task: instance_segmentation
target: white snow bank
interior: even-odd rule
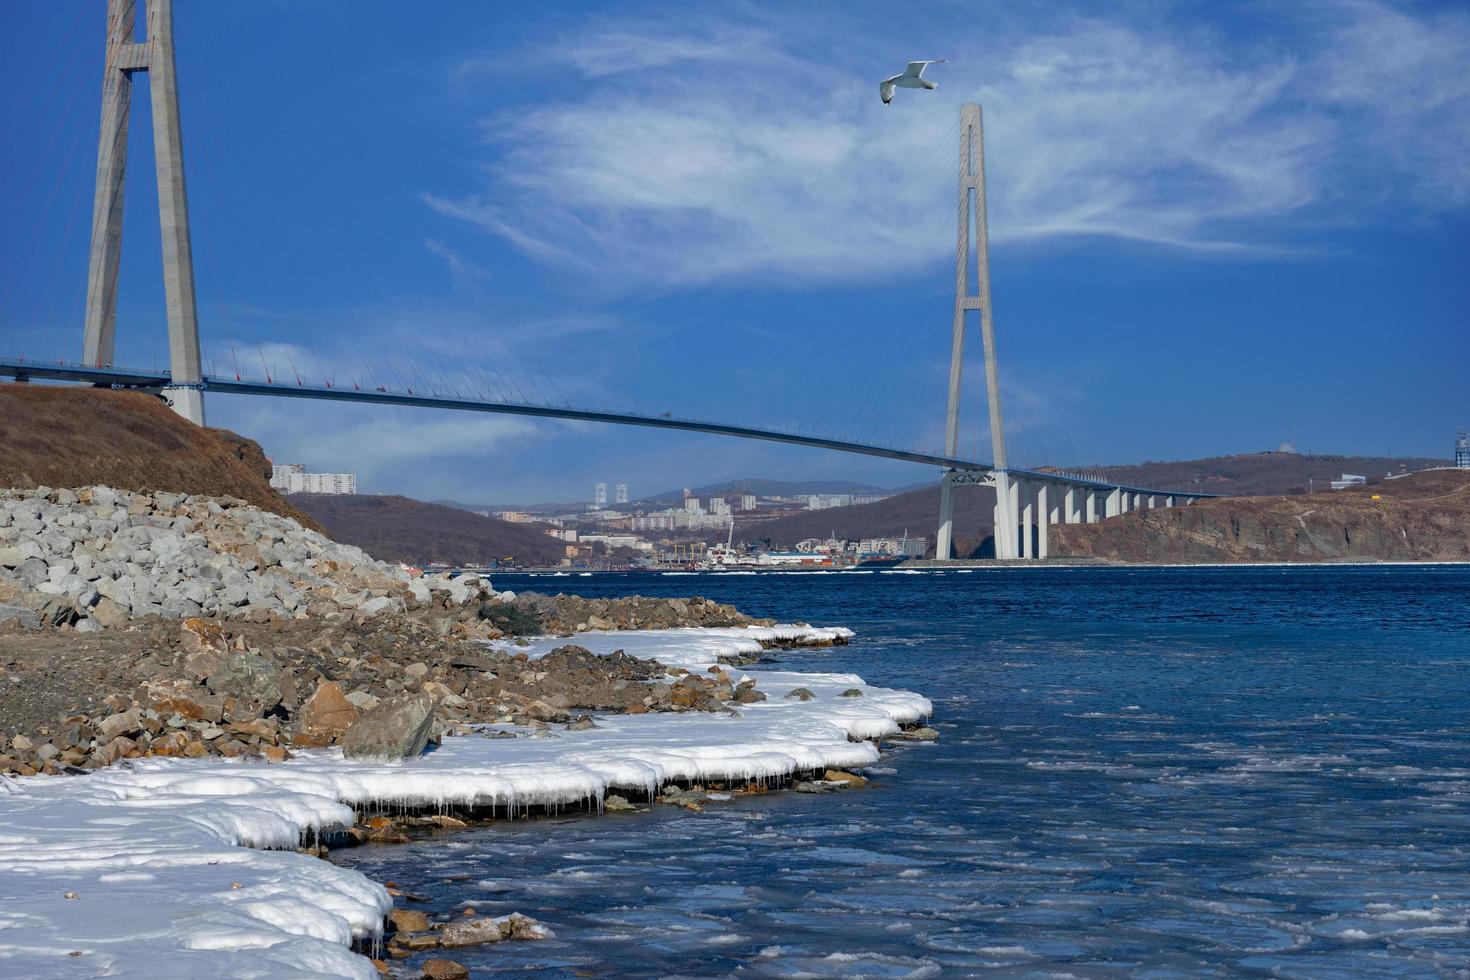
[[[596,729],[508,739],[453,737],[420,758],[396,764],[347,761],[337,749],[307,752],[284,764],[218,759],[148,759],[78,777],[32,777],[0,786],[0,976],[223,976],[242,977],[377,976],[369,962],[346,949],[354,939],[376,936],[392,902],[384,889],[360,874],[305,855],[259,848],[290,848],[315,830],[350,826],[353,805],[553,805],[600,799],[611,787],[655,790],[669,780],[754,779],[828,767],[859,767],[878,760],[877,748],[866,741],[930,714],[930,703],[915,694],[865,686],[856,675],[750,670],[770,700],[740,707],[738,715],[690,714],[598,715]],[[579,634],[576,642],[602,654],[618,649],[689,669],[703,668],[725,652],[754,652],[763,640],[816,641],[824,632],[792,626],[761,630],[685,630]],[[525,650],[537,657],[567,640],[541,640]],[[813,692],[811,701],[783,700],[798,685]],[[863,697],[840,697],[854,687]]]

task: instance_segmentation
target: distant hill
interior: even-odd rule
[[[796,496],[816,494],[876,495],[896,492],[861,482],[838,480],[783,481],[758,478],[751,478],[695,487],[690,490],[695,496],[704,497],[726,493],[745,492],[763,496]],[[588,499],[580,502],[523,504],[470,504],[452,500],[440,500],[435,503],[466,510],[494,512],[508,510],[545,514],[573,511],[585,508],[590,502],[590,485]],[[681,503],[684,488],[666,491],[649,496],[635,497],[628,506],[647,508]],[[609,484],[609,507],[612,503],[613,484]]]
[[[806,538],[826,538],[835,531],[839,537],[851,539],[880,536],[901,536],[906,530],[911,537],[926,537],[932,552],[938,522],[939,488],[935,485],[895,495],[873,503],[802,512],[791,516],[738,528],[737,536],[748,541],[763,541],[774,547],[789,547]],[[993,528],[994,491],[989,487],[961,486],[954,490],[956,554],[970,555],[991,535]]]
[[[1231,497],[1205,500],[1186,507],[1137,511],[1090,525],[1067,525],[1051,528],[1051,551],[1054,556],[1103,558],[1112,561],[1138,563],[1394,561],[1470,561],[1470,470],[1444,470],[1417,473],[1368,487],[1301,495]]]
[[[293,494],[288,498],[292,504],[314,517],[334,540],[360,547],[379,560],[419,564],[480,565],[509,558],[522,565],[554,565],[563,555],[563,543],[544,534],[545,524],[514,524],[438,504],[427,503],[397,496]]]
[[[1331,455],[1303,455],[1288,453],[1266,452],[1170,462],[1151,461],[1138,464],[1096,467],[1110,481],[1149,488],[1187,490],[1226,495],[1288,494],[1324,489],[1343,473],[1351,473],[1377,480],[1387,475],[1445,465],[1446,459],[1372,457]]]
[[[1364,475],[1376,482],[1389,472],[1443,465],[1443,460],[1323,455],[1310,456],[1282,453],[1256,453],[1183,461],[1097,467],[1090,471],[1117,482],[1160,489],[1188,489],[1220,495],[1303,494],[1311,487],[1322,489],[1344,472]],[[788,547],[805,538],[829,536],[835,529],[839,537],[855,538],[901,534],[906,527],[912,536],[923,536],[933,543],[937,528],[939,491],[936,483],[896,495],[876,503],[811,511],[739,529],[738,535],[749,540],[768,540],[773,546]],[[956,554],[971,555],[993,532],[994,491],[984,487],[959,487],[955,493]]]
[[[172,411],[160,398],[140,392],[40,384],[0,384],[0,486],[24,488],[105,485],[132,491],[167,491],[238,497],[267,510],[290,517],[316,530],[321,528],[269,486],[270,465],[258,443],[226,430],[199,428]]]

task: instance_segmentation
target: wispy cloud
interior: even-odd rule
[[[703,283],[747,276],[795,284],[908,274],[937,260],[952,246],[955,119],[959,102],[977,98],[986,108],[992,237],[999,242],[1098,237],[1200,252],[1271,255],[1307,245],[1314,225],[1372,219],[1386,208],[1432,212],[1470,199],[1470,20],[1462,11],[1413,11],[1370,0],[1336,0],[1281,14],[1275,27],[1291,43],[1278,47],[1194,25],[1065,17],[1029,24],[1014,20],[982,30],[950,9],[935,13],[923,52],[953,59],[933,72],[938,93],[903,92],[893,107],[878,104],[871,34],[864,50],[829,54],[833,18],[785,17],[780,29],[712,14],[670,31],[639,20],[620,27],[604,22],[544,53],[582,78],[568,94],[498,112],[483,123],[488,180],[482,189],[425,198],[435,209],[502,237],[541,261],[595,269],[623,280],[647,284]],[[1341,208],[1367,188],[1374,194],[1369,212]]]

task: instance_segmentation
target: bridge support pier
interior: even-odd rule
[[[946,560],[953,558],[952,534],[953,530],[952,499],[953,471],[949,471],[942,477],[940,487],[940,516],[936,539],[935,559]]]
[[[958,455],[961,387],[966,320],[970,311],[978,311],[980,320],[996,500],[994,539],[997,559],[1018,557],[1017,504],[1016,491],[1007,474],[1007,461],[991,301],[982,111],[978,104],[968,103],[962,107],[960,122],[956,282],[946,428],[946,454],[952,458]],[[952,526],[952,503],[947,486],[941,485],[940,529],[936,541],[936,558],[951,558]],[[975,262],[974,292],[970,289],[969,266],[973,239]]]
[[[149,72],[167,321],[169,337],[171,386],[166,397],[175,411],[199,425],[205,423],[197,314],[174,52],[172,0],[147,0],[147,41],[134,41],[136,0],[109,0],[102,112],[84,330],[84,362],[91,367],[110,367],[114,361],[118,271],[120,262],[129,106],[133,73]]]
[[[1049,526],[1052,522],[1052,499],[1055,493],[1048,484],[1043,483],[1038,487],[1036,496],[1038,521],[1037,534],[1037,558],[1044,559],[1048,557],[1049,549]]]

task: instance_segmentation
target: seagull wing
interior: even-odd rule
[[[921,78],[924,70],[929,64],[942,63],[946,63],[948,59],[938,59],[934,60],[909,62],[903,75],[912,78]]]
[[[885,105],[890,103],[894,97],[895,79],[902,76],[897,76],[885,80],[880,83],[880,98]]]

